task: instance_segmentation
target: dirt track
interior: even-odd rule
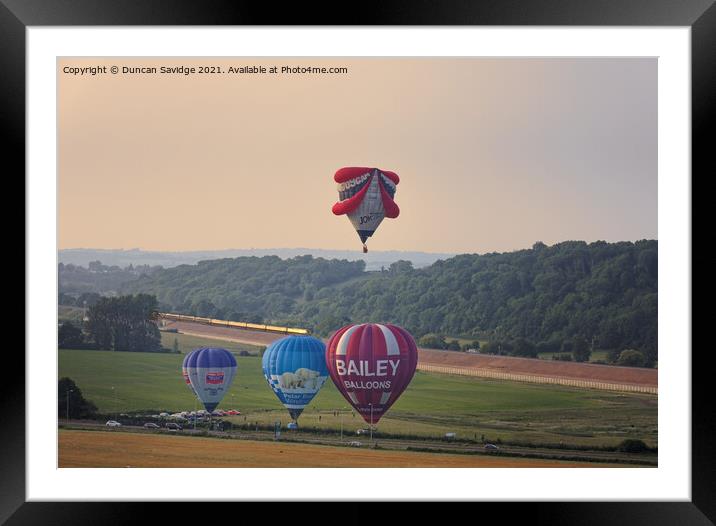
[[[59,468],[118,467],[206,467],[210,468],[223,467],[378,467],[387,468],[410,467],[439,467],[443,468],[476,467],[496,468],[515,467],[523,468],[532,467],[614,467],[614,465],[546,460],[490,457],[485,455],[461,455],[375,450],[363,448],[336,447],[247,440],[222,440],[214,438],[175,436],[117,432],[60,430],[59,437]]]
[[[657,388],[658,382],[658,370],[648,369],[534,359],[474,354],[426,349],[419,349],[419,364],[493,371],[521,375],[535,375],[548,377],[632,385]],[[227,328],[187,322],[173,322],[166,325],[177,329],[182,333],[233,340],[239,342],[266,346],[284,335]]]

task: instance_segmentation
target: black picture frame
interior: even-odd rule
[[[0,0],[0,123],[5,133],[3,156],[6,180],[21,180],[25,173],[25,31],[28,26],[181,25],[370,25],[637,26],[683,26],[691,28],[692,75],[692,186],[698,172],[702,180],[715,173],[710,137],[714,135],[716,98],[716,7],[713,0],[509,0],[497,1],[441,0],[390,0],[362,2],[347,10],[342,3],[280,3],[235,1],[129,0]],[[510,523],[522,516],[541,524],[651,524],[713,524],[716,519],[716,467],[713,443],[715,412],[711,402],[709,349],[702,347],[692,351],[692,501],[686,502],[579,502],[480,504],[483,509],[497,508],[501,521]],[[136,520],[141,503],[28,503],[25,497],[25,361],[20,353],[3,353],[13,374],[5,374],[1,385],[0,462],[0,524],[45,524],[122,523]],[[348,517],[360,504],[351,502],[341,513]],[[183,510],[184,519],[201,510]]]

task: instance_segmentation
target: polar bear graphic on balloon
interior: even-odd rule
[[[293,372],[285,372],[279,376],[279,382],[282,389],[303,389],[316,390],[320,388],[326,377],[321,377],[320,371],[317,371],[306,368],[300,368]]]

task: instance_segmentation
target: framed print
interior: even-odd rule
[[[468,5],[452,1],[432,6],[390,2],[367,6],[350,20],[316,8],[272,12],[246,4],[181,2],[163,11],[142,3],[62,4],[2,0],[3,122],[9,132],[7,155],[26,176],[26,351],[5,380],[2,517],[12,524],[40,521],[50,513],[59,520],[96,522],[98,516],[130,518],[137,509],[121,501],[346,501],[354,508],[366,501],[524,502],[520,510],[538,509],[544,523],[709,524],[714,518],[713,412],[706,391],[709,355],[691,344],[691,173],[710,167],[706,137],[713,121],[715,9],[710,1],[678,5],[623,2]]]

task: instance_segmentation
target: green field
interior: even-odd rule
[[[408,388],[378,425],[378,431],[438,437],[453,431],[458,437],[510,441],[526,441],[588,445],[614,445],[626,438],[640,438],[652,446],[657,446],[657,400],[656,396],[613,393],[564,387],[432,374],[418,371]],[[177,411],[195,409],[195,400],[180,374],[183,354],[125,353],[107,351],[59,350],[59,375],[71,377],[93,403],[104,413]],[[163,345],[170,348],[176,336],[183,353],[198,346],[222,346],[237,354],[238,372],[231,389],[219,407],[240,409],[243,415],[232,418],[235,423],[289,421],[289,416],[266,383],[261,370],[261,360],[258,356],[238,357],[239,350],[257,351],[256,347],[171,333],[163,333]],[[329,380],[300,418],[302,428],[310,427],[340,429],[342,419],[346,433],[350,433],[366,426]],[[344,409],[344,417],[334,416],[333,411]]]

